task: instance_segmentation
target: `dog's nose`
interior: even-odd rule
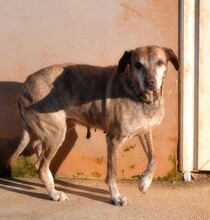
[[[150,86],[154,86],[155,84],[155,80],[152,76],[151,78],[148,78],[147,81],[147,85]]]

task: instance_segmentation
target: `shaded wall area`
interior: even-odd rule
[[[178,49],[178,1],[174,0],[150,1],[140,0],[126,1],[118,0],[109,1],[101,0],[79,1],[72,0],[66,1],[36,0],[0,0],[0,24],[1,30],[0,47],[1,51],[0,56],[0,111],[0,156],[6,161],[9,155],[17,146],[21,133],[22,128],[21,121],[17,114],[15,104],[15,97],[21,84],[29,74],[42,68],[53,64],[69,62],[90,64],[103,66],[117,64],[124,51],[147,45],[158,45],[172,48],[177,55]],[[56,176],[69,177],[96,178],[104,178],[106,174],[106,146],[103,132],[91,130],[92,138],[87,141],[85,128],[78,126],[73,133],[68,133],[64,144],[60,149],[51,166]],[[158,167],[156,173],[156,177],[167,175],[174,167],[171,157],[176,162],[176,157],[178,138],[178,76],[170,63],[165,85],[165,99],[166,115],[161,125],[154,129],[154,141]],[[147,159],[137,138],[133,138],[122,147],[119,152],[119,178],[133,178],[145,169]],[[4,167],[5,161],[0,169],[9,169]]]
[[[16,101],[15,103],[17,93],[21,86],[21,83],[15,82],[6,82],[8,81],[2,82],[1,80],[0,85],[0,110],[1,114],[0,119],[0,127],[1,125],[0,134],[0,154],[1,158],[0,163],[0,176],[6,176],[10,175],[10,166],[7,166],[7,162],[10,156],[14,151],[19,142],[19,137],[21,133],[21,121],[19,117],[18,116],[16,109]]]

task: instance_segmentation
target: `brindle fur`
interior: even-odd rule
[[[148,164],[146,169],[139,180],[139,190],[145,193],[151,183],[156,166],[152,140],[152,128],[160,123],[164,115],[164,105],[162,93],[165,74],[167,70],[167,64],[170,60],[175,68],[179,70],[179,64],[176,56],[171,49],[154,46],[148,46],[125,52],[119,62],[118,66],[100,67],[85,65],[56,65],[45,68],[29,76],[23,85],[17,99],[18,108],[25,122],[25,129],[23,132],[23,137],[18,147],[11,160],[17,157],[27,145],[33,137],[34,142],[34,146],[37,150],[37,161],[35,166],[42,181],[47,189],[51,199],[60,201],[69,199],[64,193],[55,189],[53,177],[49,169],[50,163],[57,151],[64,141],[67,128],[66,121],[68,121],[68,130],[70,130],[78,123],[87,127],[87,129],[94,128],[100,129],[106,131],[107,153],[107,173],[106,182],[109,186],[112,203],[116,205],[124,205],[128,204],[127,198],[123,195],[119,193],[116,183],[117,171],[117,149],[128,139],[134,136],[139,136],[141,142],[148,159]]]

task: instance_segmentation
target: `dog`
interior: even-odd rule
[[[11,158],[10,162],[16,158],[27,146],[30,140],[34,139],[34,148],[37,148],[37,161],[35,166],[40,177],[48,192],[51,199],[57,201],[63,201],[68,199],[65,192],[55,190],[54,180],[49,168],[51,161],[64,140],[67,129],[67,120],[68,122],[68,130],[73,129],[76,123],[86,126],[89,132],[90,128],[100,129],[106,132],[107,152],[107,171],[106,182],[109,188],[111,197],[111,201],[114,205],[121,206],[129,204],[127,198],[119,192],[116,182],[117,174],[117,150],[122,145],[131,137],[138,136],[148,159],[148,164],[146,169],[141,176],[138,183],[139,188],[142,193],[146,192],[152,181],[156,166],[152,137],[152,128],[159,125],[164,115],[163,86],[169,60],[178,72],[179,64],[177,56],[171,49],[157,46],[147,46],[124,52],[117,66],[100,67],[88,65],[76,65],[72,64],[56,65],[45,68],[29,76],[24,83],[17,97],[17,102],[18,110],[24,121],[24,127],[22,139],[16,151]]]

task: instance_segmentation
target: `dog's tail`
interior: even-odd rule
[[[14,153],[12,155],[8,161],[8,165],[10,165],[13,161],[15,159],[21,154],[28,145],[30,141],[31,137],[30,139],[29,128],[28,126],[25,122],[24,127],[24,128],[20,142]],[[19,102],[17,102],[17,108],[22,118],[24,119],[24,117],[23,113],[21,109],[21,106]]]
[[[10,158],[8,162],[8,165],[10,165],[14,160],[15,159],[21,154],[28,145],[30,141],[30,136],[27,128],[25,128],[22,134],[22,137],[20,142],[17,148]]]

